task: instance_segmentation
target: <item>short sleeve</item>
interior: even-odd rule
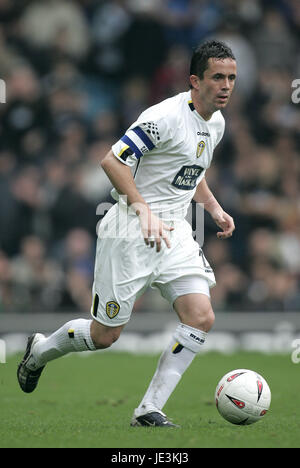
[[[131,126],[117,143],[112,146],[112,150],[115,156],[123,163],[129,166],[133,166],[141,157],[154,150],[159,148],[170,139],[170,132],[166,120],[162,119],[156,120],[152,119],[146,120],[142,119],[137,121]]]

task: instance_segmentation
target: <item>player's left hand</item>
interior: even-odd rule
[[[213,218],[218,227],[219,227],[223,230],[222,231],[217,233],[217,237],[220,239],[225,239],[231,237],[234,230],[235,230],[235,226],[233,218],[228,214],[224,211],[222,209],[222,211],[215,215]]]

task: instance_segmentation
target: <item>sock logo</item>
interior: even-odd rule
[[[184,347],[184,346],[177,342],[176,342],[172,349],[172,353],[174,354],[178,354]]]
[[[190,338],[191,338],[198,342],[199,343],[203,344],[205,341],[205,340],[197,336],[192,333],[190,333]]]

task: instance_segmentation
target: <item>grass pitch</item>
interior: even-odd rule
[[[300,364],[293,364],[289,355],[267,355],[255,353],[242,353],[227,355],[209,353],[198,356],[186,373],[168,402],[164,410],[173,421],[181,425],[181,429],[153,428],[135,428],[129,426],[133,410],[138,404],[155,370],[158,356],[136,355],[123,353],[99,352],[82,356],[74,354],[48,364],[34,393],[27,395],[20,391],[16,378],[16,369],[21,356],[9,357],[7,364],[0,364],[0,448],[36,447],[65,448],[81,447],[86,448],[219,448],[223,447],[300,448],[300,407],[299,402]],[[237,368],[249,368],[261,373],[269,384],[272,394],[271,409],[262,421],[249,426],[234,426],[222,419],[215,407],[214,398],[215,388],[220,378],[227,372]]]

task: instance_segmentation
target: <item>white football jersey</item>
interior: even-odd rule
[[[209,121],[204,120],[195,109],[191,97],[191,91],[179,94],[145,110],[126,132],[124,136],[111,148],[114,154],[122,163],[131,167],[137,189],[148,204],[152,211],[166,220],[179,219],[185,218],[190,203],[195,193],[197,186],[204,176],[206,169],[210,167],[214,150],[224,134],[225,122],[220,111],[215,112]],[[118,195],[114,188],[112,195],[117,201]]]

